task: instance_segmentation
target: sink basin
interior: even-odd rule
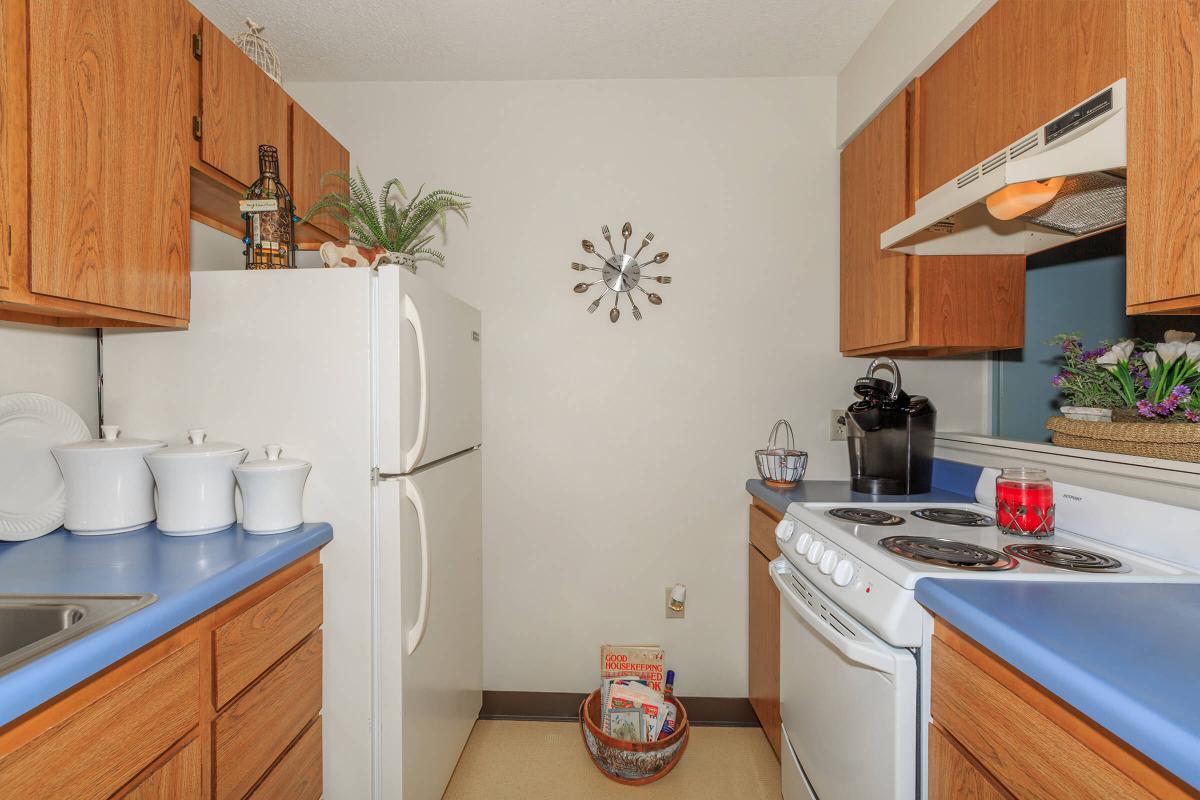
[[[154,602],[157,598],[154,594],[131,595],[0,595],[0,676],[82,636],[94,631]]]

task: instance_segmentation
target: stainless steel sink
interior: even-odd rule
[[[157,598],[154,594],[131,595],[24,595],[0,594],[0,674],[4,674],[80,637],[94,631],[154,602]]]

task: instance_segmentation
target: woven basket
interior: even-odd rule
[[[690,728],[684,704],[672,698],[677,710],[676,730],[669,736],[656,742],[642,743],[624,741],[603,733],[599,725],[601,715],[600,692],[595,689],[580,705],[579,714],[582,735],[592,761],[605,776],[619,783],[630,785],[644,785],[662,778],[674,768],[686,749],[690,734]]]
[[[1200,463],[1200,424],[1190,423],[1123,422],[1096,422],[1075,420],[1057,416],[1049,419],[1045,427],[1053,432],[1052,440],[1055,445],[1103,452]]]

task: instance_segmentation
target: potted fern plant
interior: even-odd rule
[[[454,213],[467,223],[468,195],[440,188],[426,193],[423,185],[411,198],[398,178],[386,180],[378,193],[372,191],[360,169],[355,176],[338,170],[324,176],[345,184],[345,191],[331,191],[322,196],[307,212],[303,221],[307,222],[320,212],[328,212],[347,226],[351,242],[376,253],[375,262],[402,264],[415,272],[420,262],[430,262],[445,266],[445,255],[430,245],[438,232],[445,233],[447,216]]]

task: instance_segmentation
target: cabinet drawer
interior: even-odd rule
[[[322,718],[318,717],[275,766],[250,796],[251,800],[275,800],[282,797],[291,800],[319,800],[322,793]]]
[[[44,797],[99,800],[110,797],[198,724],[199,646],[194,641],[159,660],[0,759],[0,786],[5,797],[22,798]]]
[[[199,800],[202,795],[202,763],[201,746],[198,739],[193,739],[191,742],[143,779],[133,790],[123,796],[123,800]]]
[[[1046,715],[1055,713],[1059,701],[1043,694],[1036,705],[1015,693],[957,649],[935,635],[932,646],[932,718],[951,735],[991,774],[1017,797],[1050,800],[1063,797],[1114,800],[1118,798],[1151,798],[1151,794]]]
[[[318,627],[322,624],[322,570],[319,566],[217,627],[214,633],[214,647],[217,707],[221,708]]]
[[[751,504],[749,508],[749,542],[770,560],[780,556],[780,551],[776,541],[774,532],[776,524],[782,516],[774,518],[757,505]]]
[[[221,713],[215,724],[215,795],[218,800],[244,797],[247,793],[319,712],[322,700],[322,633],[317,631]]]

